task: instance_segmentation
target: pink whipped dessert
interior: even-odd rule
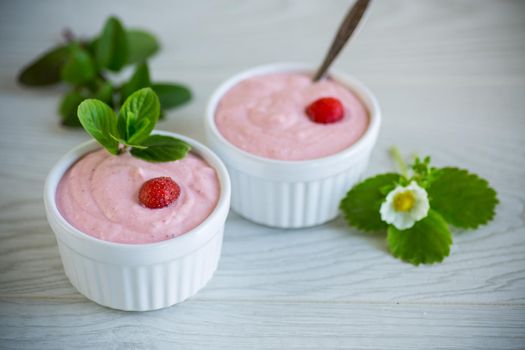
[[[308,160],[329,156],[348,148],[359,140],[365,132],[369,123],[369,114],[363,103],[350,89],[331,79],[326,79],[313,83],[309,75],[297,73],[274,73],[254,77],[241,81],[224,95],[218,105],[215,116],[216,124],[221,134],[231,143],[244,151],[267,158],[283,160]],[[325,97],[337,98],[344,107],[344,117],[339,121],[328,124],[316,123],[309,118],[305,111],[312,102]]]
[[[69,223],[85,233],[103,240],[121,243],[151,243],[166,240],[186,233],[204,221],[214,209],[218,201],[220,193],[220,187],[216,171],[199,157],[190,153],[181,160],[165,163],[153,163],[140,160],[128,154],[113,156],[105,150],[98,150],[85,155],[66,172],[59,183],[56,195],[56,200],[59,211]],[[139,190],[145,181],[158,177],[170,177],[180,186],[180,195],[177,200],[167,207],[156,209],[149,209],[140,204],[138,197]]]

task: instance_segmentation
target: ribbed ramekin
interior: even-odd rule
[[[89,141],[78,146],[62,157],[51,170],[46,181],[44,191],[44,200],[47,218],[55,234],[60,254],[66,275],[77,290],[89,299],[97,303],[111,308],[130,311],[144,311],[164,308],[182,301],[198,292],[211,278],[217,267],[221,252],[224,225],[229,208],[231,190],[228,172],[219,158],[205,146],[185,136],[166,132],[156,132],[180,138],[191,144],[193,152],[201,157],[216,170],[220,184],[220,195],[217,205],[207,219],[194,229],[180,236],[161,242],[146,244],[123,244],[100,240],[82,232],[71,225],[60,213],[56,204],[56,192],[59,181],[70,166],[87,153],[101,147],[94,141]]]
[[[211,96],[207,106],[205,126],[208,143],[227,165],[232,181],[232,208],[242,216],[254,222],[274,227],[289,228],[298,228],[318,225],[335,218],[338,214],[339,201],[354,184],[359,181],[366,167],[380,128],[380,108],[374,95],[360,82],[344,74],[333,71],[328,74],[331,78],[347,87],[355,93],[365,105],[369,113],[370,121],[366,132],[355,144],[340,152],[330,156],[317,159],[300,161],[288,161],[265,158],[247,152],[230,143],[220,132],[216,126],[215,117],[217,107],[224,94],[240,81],[255,76],[279,72],[299,72],[313,74],[315,68],[306,64],[288,63],[281,63],[257,67],[240,73],[223,82]]]

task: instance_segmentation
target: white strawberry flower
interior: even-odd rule
[[[426,217],[430,207],[427,193],[425,189],[421,187],[413,180],[408,186],[398,186],[390,192],[388,194],[385,201],[380,208],[381,219],[385,222],[394,226],[400,230],[410,229],[416,222]]]

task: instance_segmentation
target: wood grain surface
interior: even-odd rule
[[[230,212],[219,269],[207,287],[189,301],[161,311],[142,313],[117,312],[89,302],[70,285],[63,271],[55,239],[45,217],[42,200],[43,182],[50,168],[66,150],[87,139],[85,132],[65,130],[58,126],[57,104],[63,88],[40,90],[24,89],[16,84],[16,74],[23,65],[60,39],[60,31],[67,26],[80,35],[96,34],[108,14],[116,14],[129,26],[147,28],[159,36],[163,50],[150,62],[153,79],[186,82],[196,95],[191,105],[169,113],[159,128],[181,132],[204,142],[203,119],[207,98],[220,82],[240,70],[261,64],[280,61],[320,62],[350,2],[346,1],[137,1],[1,1],[0,5],[0,349],[389,349],[525,349],[525,1],[373,0],[364,27],[336,61],[335,67],[358,77],[377,95],[384,113],[382,129],[367,174],[393,169],[386,150],[395,143],[405,153],[431,154],[436,164],[466,167],[488,179],[498,192],[501,203],[494,222],[476,231],[455,231],[452,252],[443,264],[415,267],[390,257],[383,235],[369,235],[347,227],[341,218],[313,229],[281,230],[255,225]]]

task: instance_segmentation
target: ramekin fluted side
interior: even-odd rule
[[[231,207],[242,216],[254,222],[274,227],[285,228],[298,228],[318,225],[336,218],[339,212],[338,206],[340,201],[351,187],[359,181],[367,165],[368,155],[349,168],[337,174],[322,178],[308,181],[274,181],[252,175],[227,164],[232,182],[232,192]]]
[[[147,265],[137,265],[115,264],[96,260],[80,254],[64,242],[57,235],[57,241],[65,272],[73,286],[87,298],[99,304],[112,308],[129,311],[144,311],[160,309],[180,302],[195,294],[206,285],[213,275],[217,268],[221,250],[223,235],[222,227],[208,242],[190,254],[168,261]]]

